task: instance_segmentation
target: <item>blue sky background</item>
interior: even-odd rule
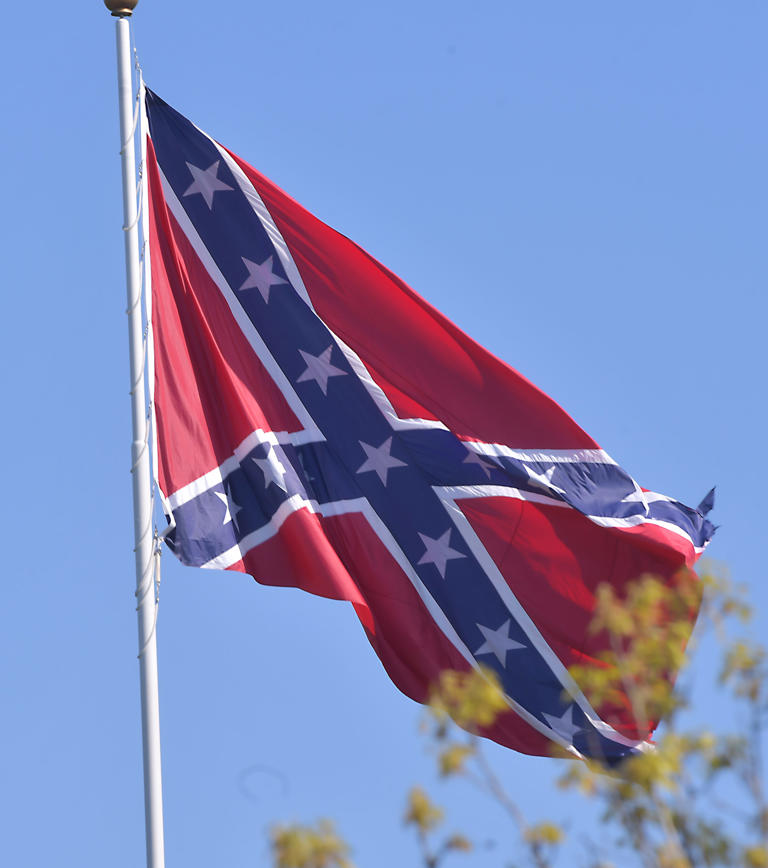
[[[472,335],[556,398],[641,484],[694,505],[716,483],[718,535],[709,552],[750,588],[758,635],[768,630],[762,522],[765,485],[766,373],[766,6],[761,0],[616,3],[431,2],[257,4],[141,1],[133,19],[146,82],[161,96],[288,191],[319,217],[356,240]],[[133,866],[142,864],[144,848],[129,460],[130,432],[113,21],[99,1],[60,7],[13,3],[4,12],[0,43],[5,85],[2,91],[4,322],[0,372],[4,401],[5,495],[0,501],[6,563],[1,637],[0,863],[16,866]],[[421,711],[390,684],[349,607],[290,590],[262,588],[243,575],[186,570],[164,557],[159,644],[168,866],[242,868],[268,863],[265,829],[275,820],[335,818],[364,868],[418,864],[416,845],[399,825],[406,788],[421,781],[446,805],[450,824],[495,845],[454,861],[470,868],[505,864],[515,841],[496,808],[465,787],[436,784],[417,727]],[[587,804],[554,792],[555,761],[525,758],[489,744],[490,761],[531,816],[569,817],[574,832],[598,831]],[[720,701],[704,688],[697,693],[696,720],[716,725]],[[705,682],[713,659],[705,654],[692,667],[695,680]]]

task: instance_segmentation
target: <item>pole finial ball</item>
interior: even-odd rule
[[[104,0],[105,5],[114,17],[130,17],[134,9],[138,3],[138,0]]]

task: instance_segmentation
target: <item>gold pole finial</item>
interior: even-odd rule
[[[111,13],[113,17],[130,17],[138,2],[138,0],[104,0],[104,4]]]

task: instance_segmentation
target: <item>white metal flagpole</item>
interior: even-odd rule
[[[156,609],[154,563],[154,544],[152,532],[152,497],[144,374],[146,358],[142,318],[137,191],[134,138],[138,108],[132,83],[132,72],[129,19],[139,0],[103,0],[116,19],[117,53],[125,247],[128,310],[133,443],[132,454],[135,553],[142,726],[147,868],[164,868],[164,853],[156,632]]]

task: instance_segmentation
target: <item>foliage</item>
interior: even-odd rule
[[[620,596],[608,585],[598,589],[592,632],[604,634],[606,650],[591,665],[574,667],[570,672],[594,707],[621,715],[638,733],[648,732],[663,718],[657,742],[611,769],[596,761],[568,761],[556,785],[598,802],[607,836],[588,843],[584,864],[590,868],[641,866],[649,868],[768,868],[768,806],[764,789],[761,750],[768,710],[768,662],[764,648],[744,638],[731,638],[732,622],[747,622],[750,612],[739,590],[710,570],[701,580],[682,570],[669,585],[652,576],[642,576]],[[479,733],[508,708],[493,671],[481,669],[470,672],[444,672],[432,691],[425,726],[441,777],[464,780],[481,789],[505,809],[520,839],[513,866],[541,868],[575,864],[574,844],[560,824],[548,821],[530,822],[499,780],[484,755]],[[709,627],[721,644],[721,668],[718,681],[726,700],[735,705],[745,722],[742,731],[726,734],[683,727],[689,696],[679,685],[673,691],[671,675],[683,665],[692,643],[688,642],[692,617],[700,605],[699,636]],[[449,854],[470,850],[470,840],[456,833],[440,838],[444,812],[417,786],[409,793],[404,820],[417,835],[425,868],[437,868]],[[273,835],[276,868],[322,868],[346,865],[346,849],[337,857],[317,856],[317,847],[278,849]]]
[[[432,835],[443,822],[443,810],[432,803],[427,794],[419,787],[413,787],[409,794],[407,807],[404,819],[405,825],[412,825],[416,830],[421,850],[423,861],[426,868],[435,868],[442,861],[443,857],[452,851],[467,851],[471,849],[471,844],[464,836],[458,833],[454,833],[446,837],[436,847],[432,842]]]
[[[320,820],[314,827],[297,824],[275,826],[271,831],[271,846],[275,868],[354,868],[348,859],[349,847],[336,833],[333,823],[327,820]]]

